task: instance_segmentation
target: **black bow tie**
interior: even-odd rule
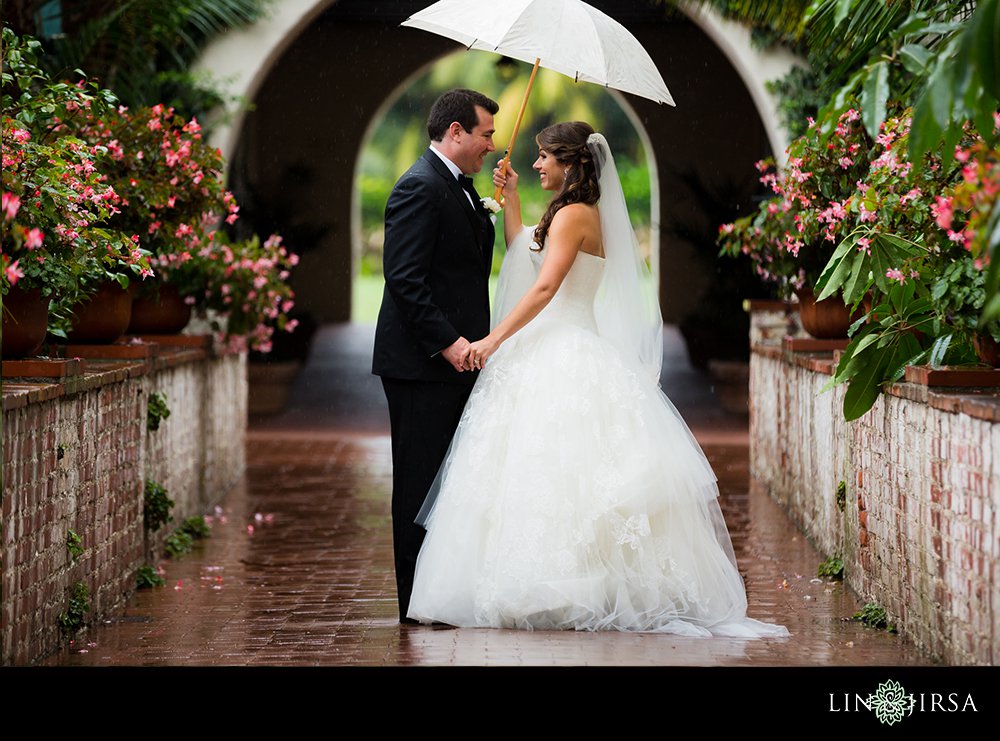
[[[475,199],[479,197],[475,189],[473,180],[471,177],[464,175],[460,175],[458,179],[463,188],[472,195]]]
[[[459,182],[463,189],[468,193],[471,198],[473,209],[478,213],[483,207],[478,194],[474,186],[473,180],[471,177],[464,175],[459,175]]]

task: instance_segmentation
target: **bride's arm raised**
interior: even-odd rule
[[[523,228],[520,199],[517,189],[518,175],[508,163],[506,174],[501,174],[499,166],[493,169],[493,181],[495,186],[502,188],[502,193],[504,200],[504,228],[505,244],[509,247],[513,241],[521,232]]]
[[[551,222],[545,246],[546,254],[536,281],[505,319],[500,322],[488,336],[471,344],[470,362],[475,361],[475,367],[481,367],[487,358],[495,352],[503,342],[530,322],[553,298],[571,268],[591,223],[585,210],[591,207],[581,204],[570,204],[557,211]]]

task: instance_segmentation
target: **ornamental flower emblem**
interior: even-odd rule
[[[912,695],[907,694],[901,685],[892,679],[880,684],[874,694],[869,696],[869,702],[879,721],[885,724],[891,725],[902,720],[904,716],[911,712],[915,701]]]
[[[483,197],[481,200],[483,207],[491,213],[495,214],[499,213],[502,209],[501,205],[497,201],[490,197]]]

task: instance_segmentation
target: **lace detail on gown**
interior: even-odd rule
[[[614,347],[597,334],[592,305],[603,275],[603,259],[580,252],[555,297],[533,321],[509,340],[490,358],[476,383],[431,495],[433,504],[424,522],[428,531],[417,564],[409,617],[467,627],[653,631],[697,635],[787,635],[786,629],[746,618],[746,595],[719,507],[715,475],[686,425],[649,375],[628,367]],[[532,253],[536,269],[542,255]]]

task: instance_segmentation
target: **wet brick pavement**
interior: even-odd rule
[[[387,421],[380,383],[367,374],[372,328],[340,324],[322,329],[283,414],[253,422],[247,437],[248,470],[243,482],[226,496],[212,520],[212,535],[188,555],[162,563],[168,586],[137,592],[121,615],[94,627],[42,663],[51,666],[163,665],[374,666],[427,665],[887,666],[931,664],[905,637],[868,629],[848,619],[861,604],[842,584],[812,578],[821,557],[766,494],[749,487],[746,423],[721,413],[706,379],[687,368],[676,332],[668,331],[663,385],[700,440],[719,476],[724,510],[747,585],[751,617],[787,625],[793,637],[777,640],[705,639],[646,634],[504,631],[401,626],[396,622],[389,513],[391,474]]]

